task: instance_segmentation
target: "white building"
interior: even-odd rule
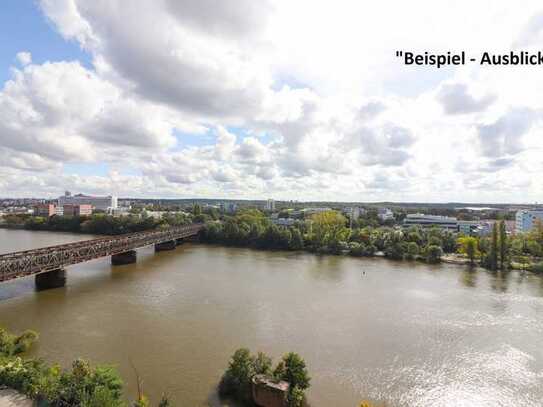
[[[94,210],[99,210],[106,211],[111,208],[116,209],[118,205],[117,197],[113,196],[108,196],[104,197],[85,195],[83,194],[71,195],[69,191],[66,191],[65,195],[58,198],[58,206],[62,207],[65,205],[79,205],[88,204],[92,206]]]
[[[274,211],[275,209],[275,201],[272,199],[268,199],[266,203],[265,208],[268,211]]]
[[[392,211],[388,208],[379,208],[378,211],[378,217],[381,221],[394,220],[394,215]]]
[[[427,227],[437,227],[455,232],[458,231],[458,222],[457,218],[451,217],[431,215],[419,214],[408,214],[402,223],[404,227],[414,226]]]
[[[515,229],[516,233],[525,233],[531,231],[535,224],[537,220],[543,222],[543,209],[539,209],[535,210],[520,210],[516,212],[516,216]]]

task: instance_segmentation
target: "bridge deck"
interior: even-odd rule
[[[16,252],[0,255],[0,282],[61,268],[71,265],[103,257],[114,255],[138,248],[163,242],[192,236],[197,234],[202,228],[201,223],[187,226],[174,227],[162,230],[154,230],[100,238]]]

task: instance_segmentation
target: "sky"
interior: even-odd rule
[[[524,1],[521,8],[515,1],[394,1],[366,2],[342,0],[130,0],[3,0],[0,17],[0,197],[57,197],[67,190],[91,194],[112,194],[123,197],[261,199],[279,200],[527,203],[543,201],[543,66],[521,67],[467,65],[443,67],[407,66],[395,56],[396,50],[440,53],[465,51],[470,55],[543,50],[543,6],[540,1]]]

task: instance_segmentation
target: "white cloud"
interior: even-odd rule
[[[284,0],[223,2],[187,0],[133,1],[129,8],[118,0],[40,0],[40,7],[65,40],[76,41],[93,59],[91,70],[75,62],[60,61],[34,65],[30,54],[18,53],[20,66],[0,92],[0,156],[9,173],[0,184],[0,194],[26,193],[18,178],[27,177],[38,192],[54,195],[66,188],[146,196],[227,196],[349,200],[449,200],[526,201],[539,200],[542,142],[540,137],[543,81],[538,68],[482,68],[475,65],[443,69],[403,66],[393,53],[397,50],[433,51],[464,50],[475,56],[481,51],[507,52],[512,47],[541,47],[541,4],[528,0],[520,8],[506,1],[457,2],[449,5],[428,1],[416,4],[387,1],[371,4],[345,0],[334,2],[303,0],[293,2]],[[117,170],[106,176],[87,177],[63,173],[63,163],[104,163]],[[185,140],[188,132],[201,141]],[[134,171],[129,175],[122,170],[126,166]]]
[[[31,63],[32,62],[32,58],[31,53],[22,51],[22,52],[17,53],[16,57],[19,63],[23,66],[25,66]]]

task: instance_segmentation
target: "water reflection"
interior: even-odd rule
[[[460,275],[461,279],[460,280],[461,282],[465,287],[472,288],[476,287],[477,283],[478,271],[476,267],[472,266],[467,267],[461,271]]]
[[[491,276],[490,283],[491,289],[499,293],[506,293],[508,290],[510,281],[511,271],[506,271],[498,270],[500,271],[489,272]]]

